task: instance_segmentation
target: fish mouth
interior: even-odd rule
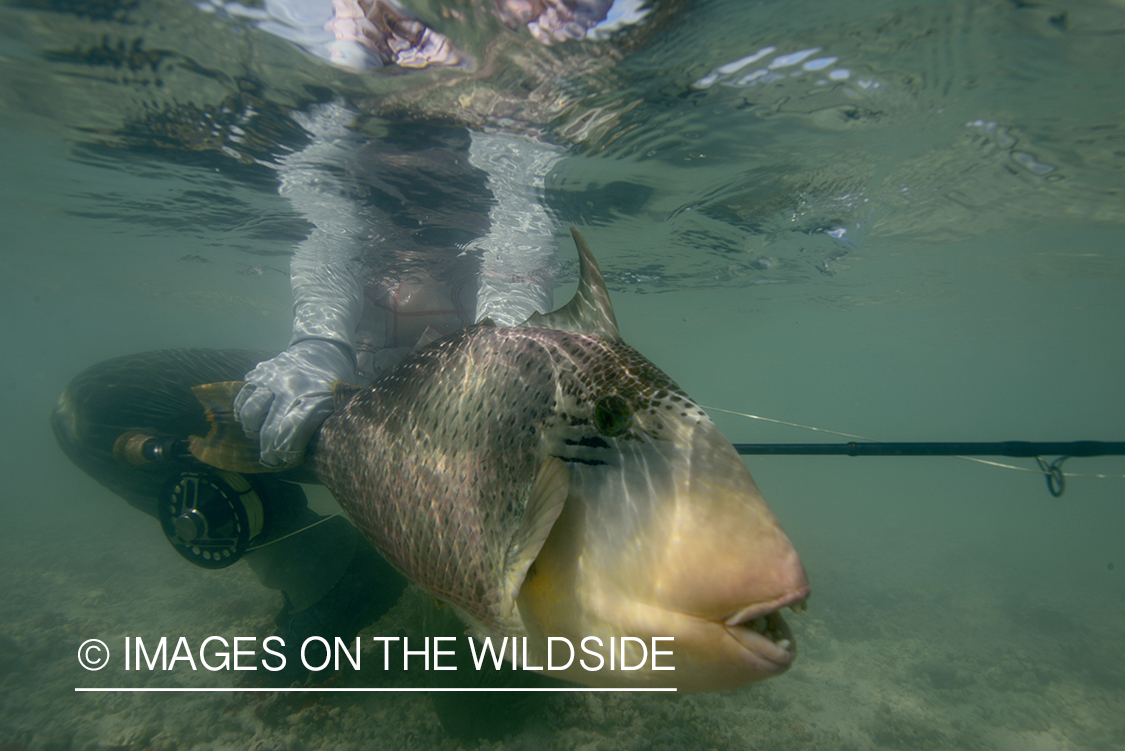
[[[754,657],[765,662],[778,672],[786,670],[796,657],[796,643],[791,631],[780,611],[788,606],[796,615],[807,610],[809,591],[807,586],[771,601],[750,605],[724,620],[723,624],[730,635]]]

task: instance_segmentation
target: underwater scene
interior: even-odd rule
[[[1122,0],[96,0],[0,0],[0,276],[5,406],[0,541],[0,751],[356,751],[372,749],[1116,751],[1125,747],[1125,4]],[[329,653],[305,666],[298,645],[310,634],[326,637]]]

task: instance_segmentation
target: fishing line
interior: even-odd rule
[[[299,534],[344,514],[340,511],[323,518],[304,527],[300,528],[280,537],[261,544],[246,548],[246,553],[264,548],[293,536]]]
[[[794,427],[811,431],[820,432],[867,441],[875,441],[876,439],[867,438],[862,436],[846,433],[774,419],[715,407],[700,405],[705,411],[715,411],[748,418]]]

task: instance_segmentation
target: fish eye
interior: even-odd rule
[[[596,403],[594,415],[595,426],[602,435],[613,437],[623,434],[628,428],[632,413],[629,403],[623,398],[615,394],[611,394],[603,397]]]

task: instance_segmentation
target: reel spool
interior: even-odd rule
[[[173,477],[160,496],[157,515],[165,535],[176,551],[195,565],[210,569],[225,568],[238,561],[246,551],[250,542],[262,534],[267,524],[261,498],[243,475],[220,470],[183,471]]]

